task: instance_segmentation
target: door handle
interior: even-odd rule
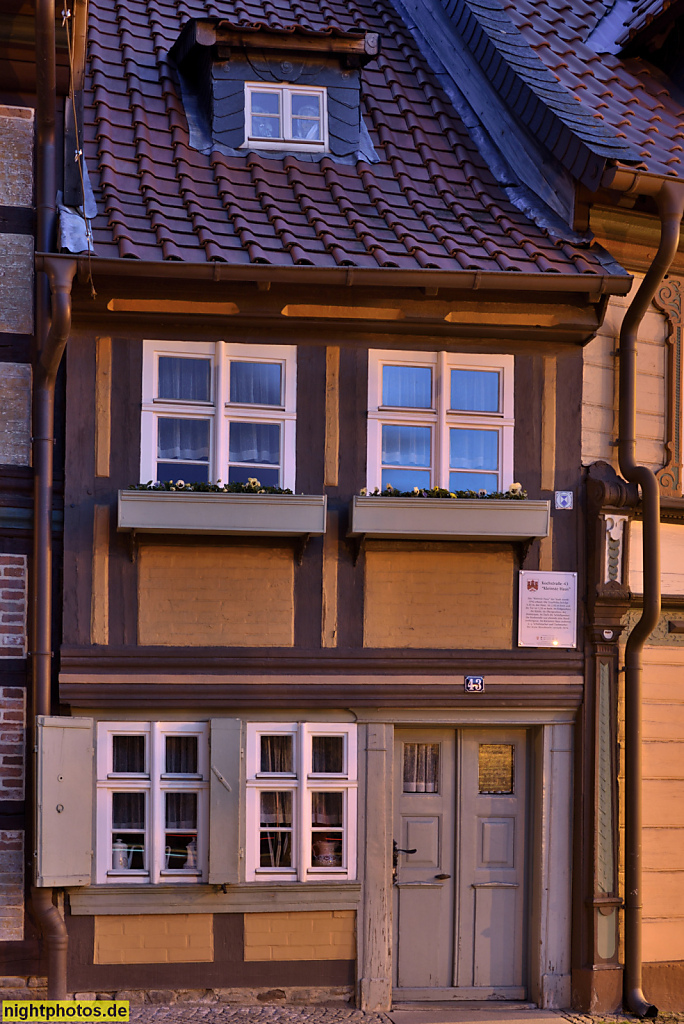
[[[398,857],[399,853],[411,854],[415,854],[417,851],[417,849],[403,849],[398,847],[396,840],[393,840],[393,867],[396,868],[398,864]]]
[[[436,880],[446,880],[451,878],[451,875],[446,873],[442,873],[434,876]]]

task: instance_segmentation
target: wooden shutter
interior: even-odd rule
[[[240,861],[244,848],[244,757],[241,719],[220,718],[211,720],[210,757],[209,882],[213,884],[236,884],[244,875]]]
[[[37,716],[37,784],[35,877],[37,886],[90,885],[93,848],[93,723],[92,719]]]

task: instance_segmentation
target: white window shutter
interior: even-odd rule
[[[93,851],[93,720],[86,718],[37,716],[37,785],[35,878],[38,887],[90,885],[91,871]]]
[[[213,884],[234,884],[241,880],[240,863],[241,851],[244,847],[243,831],[244,811],[244,768],[242,722],[238,719],[219,718],[211,720],[210,749],[210,807],[209,830],[209,882]]]

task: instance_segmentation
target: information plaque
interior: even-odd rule
[[[518,646],[541,648],[577,648],[577,574],[572,572],[524,571],[519,572],[519,599]]]

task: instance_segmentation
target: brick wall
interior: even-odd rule
[[[25,691],[18,687],[0,687],[0,800],[24,800],[24,760],[25,738]]]
[[[0,830],[0,941],[24,940],[24,832],[16,830]]]
[[[0,553],[0,657],[22,658],[26,656],[27,577],[27,557],[24,555]]]
[[[212,962],[214,958],[213,939],[213,914],[154,914],[150,915],[116,915],[96,916],[94,927],[94,964],[143,964],[168,963]]]
[[[354,960],[356,955],[356,941],[355,937],[356,913],[351,910],[334,911],[311,911],[272,913],[249,913],[244,915],[244,961]]]

